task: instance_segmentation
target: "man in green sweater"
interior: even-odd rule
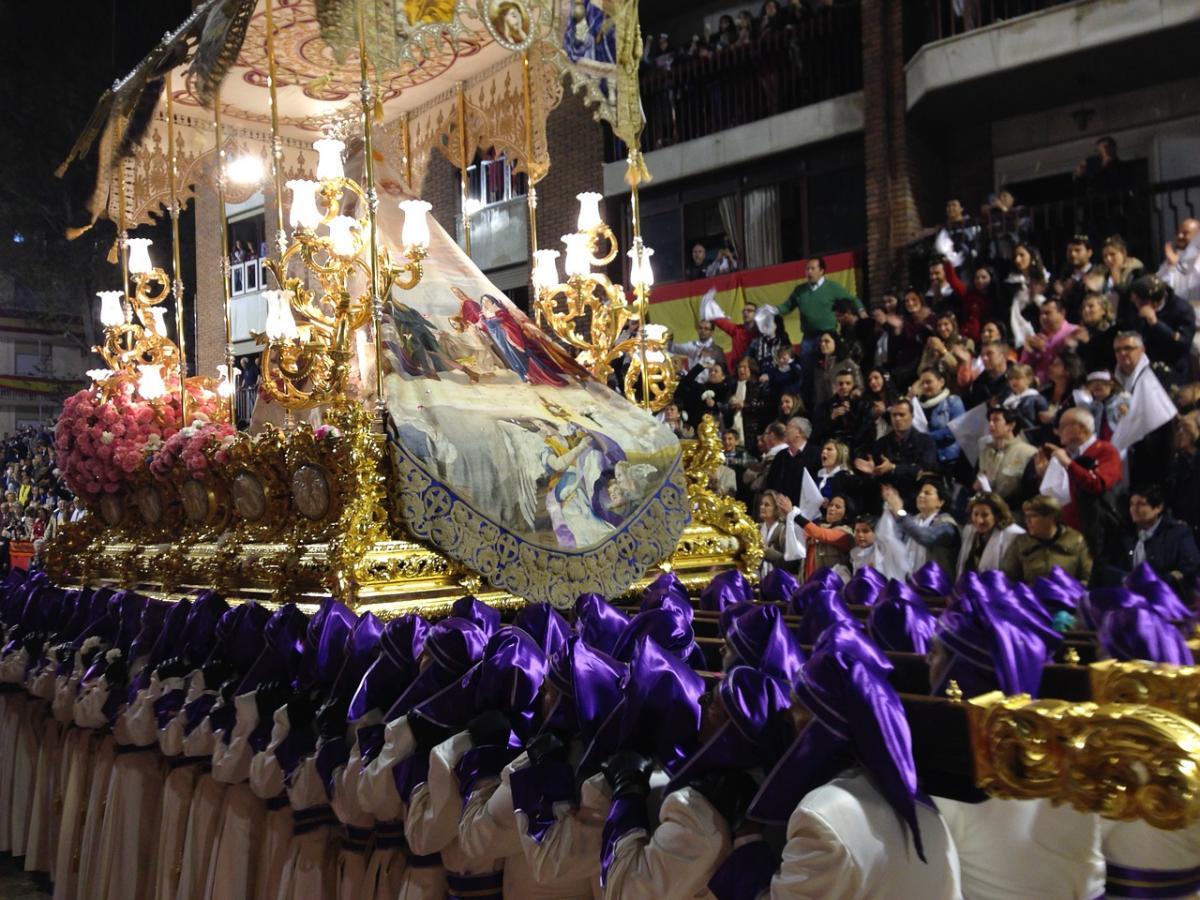
[[[794,309],[800,310],[802,337],[799,359],[806,372],[810,371],[816,359],[821,332],[837,330],[837,323],[833,310],[834,301],[844,298],[851,299],[860,318],[866,314],[860,300],[848,292],[841,284],[825,278],[825,260],[819,256],[808,260],[806,268],[806,281],[796,286],[786,300],[774,309],[780,316],[785,315]]]

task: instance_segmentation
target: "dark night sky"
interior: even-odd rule
[[[53,174],[86,124],[97,99],[114,80],[126,74],[166,31],[178,26],[191,11],[189,0],[75,0],[69,3],[53,4],[31,0],[0,0],[0,57],[5,61],[0,83],[0,108],[3,112],[3,134],[0,138],[0,274],[10,274],[17,283],[17,300],[37,303],[46,292],[60,294],[71,287],[48,275],[47,268],[61,277],[88,278],[89,283],[79,285],[79,292],[95,287],[90,281],[105,277],[103,257],[115,234],[112,226],[101,221],[91,233],[68,245],[62,235],[66,226],[83,224],[88,217],[82,205],[91,187],[92,166],[76,164],[66,180]],[[87,266],[93,258],[100,268]]]

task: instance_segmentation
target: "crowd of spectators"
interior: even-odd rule
[[[6,574],[16,558],[15,544],[32,544],[32,552],[29,569],[41,568],[41,555],[45,542],[56,536],[63,524],[86,516],[86,508],[68,489],[54,463],[52,442],[54,424],[42,427],[25,426],[5,435],[0,443],[3,455],[3,498],[0,502],[0,571]]]
[[[868,564],[901,578],[933,559],[951,574],[997,567],[1030,584],[1057,565],[1093,585],[1110,585],[1145,560],[1189,597],[1200,569],[1200,365],[1194,342],[1200,290],[1200,224],[1189,218],[1161,251],[1129,246],[1119,234],[1077,234],[1067,242],[1063,271],[1047,272],[1039,248],[1026,236],[1005,247],[952,233],[963,206],[953,199],[918,284],[886,291],[868,307],[825,275],[822,259],[809,260],[806,280],[776,309],[746,305],[730,317],[712,301],[703,302],[695,340],[673,345],[681,377],[674,404],[660,415],[682,436],[689,436],[703,415],[715,415],[722,428],[726,457],[715,487],[744,501],[758,518],[767,551],[764,571],[777,566],[805,574],[825,565],[854,570]],[[781,314],[798,309],[803,335],[787,335]],[[728,351],[713,343],[718,329],[730,337]]]

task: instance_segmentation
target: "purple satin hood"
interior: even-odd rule
[[[767,777],[750,808],[750,817],[766,822],[786,821],[805,794],[832,778],[852,753],[896,812],[908,825],[918,854],[924,859],[915,805],[920,797],[911,744],[911,735],[900,698],[888,682],[889,662],[859,630],[837,626],[826,631],[796,679],[792,688],[813,717]]]
[[[868,618],[868,633],[882,648],[889,651],[925,654],[936,630],[937,621],[931,613],[920,595],[904,582],[892,579],[887,584],[872,609]]]
[[[1170,586],[1156,574],[1148,563],[1143,562],[1124,579],[1124,586],[1142,595],[1156,612],[1171,621],[1181,621],[1190,620],[1193,616],[1191,611]]]
[[[665,598],[672,598],[685,606],[690,606],[690,599],[687,589],[673,572],[665,572],[657,577],[654,581],[643,590],[641,601],[641,609],[657,608]]]
[[[560,698],[547,722],[547,726],[578,735],[588,758],[594,759],[597,765],[615,750],[616,746],[592,746],[601,727],[622,700],[622,683],[629,669],[626,665],[593,648],[576,636],[550,660],[547,676],[560,693]],[[579,777],[586,778],[595,772],[581,772]],[[611,735],[616,736],[615,730],[610,730]]]
[[[753,597],[753,587],[739,569],[730,569],[715,576],[712,580],[699,594],[698,605],[701,610],[719,612],[736,603],[752,601]]]
[[[1183,635],[1177,627],[1149,606],[1141,604],[1116,608],[1107,614],[1098,633],[1098,641],[1106,657],[1121,660],[1139,660],[1177,665],[1194,665],[1194,658]]]
[[[722,769],[770,769],[786,749],[793,736],[790,717],[787,713],[791,703],[789,683],[745,666],[737,666],[730,670],[714,689],[710,703],[720,703],[726,718],[712,735],[673,774],[669,790],[680,787],[709,772]]]
[[[931,560],[909,575],[907,580],[910,586],[925,598],[942,598],[949,594],[952,588],[951,578],[939,564]]]
[[[438,622],[428,631],[421,655],[430,662],[404,690],[386,713],[385,720],[391,721],[404,715],[448,686],[459,682],[482,658],[488,638],[484,631],[473,622],[453,616]]]
[[[501,617],[499,611],[471,596],[465,596],[454,602],[451,608],[450,616],[460,618],[472,622],[478,627],[489,637],[500,627]]]
[[[802,645],[815,644],[822,633],[833,624],[838,623],[854,628],[862,628],[858,621],[843,603],[838,593],[827,588],[806,593],[807,603],[797,630],[797,638]]]
[[[843,598],[847,604],[870,606],[874,604],[887,584],[888,579],[871,566],[865,566],[853,575],[843,591]]]
[[[575,604],[575,631],[583,640],[595,649],[611,654],[623,632],[629,623],[629,617],[614,607],[597,593],[586,593],[580,595]]]
[[[732,621],[726,633],[726,648],[733,651],[736,661],[734,665],[747,666],[784,681],[789,684],[804,661],[804,656],[797,638],[787,626],[778,607],[761,605],[753,607]]]
[[[330,696],[344,702],[351,698],[364,678],[366,672],[379,655],[381,637],[383,629],[382,623],[373,613],[363,613],[354,623],[353,629],[346,641],[341,667],[334,681]],[[353,721],[348,715],[347,721]]]
[[[571,626],[561,614],[547,603],[541,602],[523,607],[516,616],[513,624],[531,636],[546,655],[550,656],[562,649],[571,633]]]
[[[1009,598],[984,596],[981,582],[960,584],[958,590],[964,602],[955,608],[946,610],[939,621],[936,637],[951,654],[951,661],[939,683],[932,686],[934,695],[943,695],[950,679],[955,680],[968,698],[997,689],[1007,694],[1027,693],[1034,697],[1038,695],[1044,665],[1049,661],[1050,655],[1042,630],[1027,616],[1022,613],[1016,601]]]
[[[694,633],[690,623],[691,619],[672,601],[659,608],[646,610],[635,615],[618,640],[612,654],[619,661],[630,662],[640,639],[648,636],[661,647],[683,660],[689,660],[700,655],[694,640]]]
[[[762,579],[760,583],[760,594],[763,602],[787,602],[800,586],[799,580],[791,573],[779,567],[774,567]]]
[[[427,620],[416,614],[406,614],[384,625],[379,640],[380,654],[365,672],[351,700],[347,715],[349,721],[358,720],[374,708],[382,712],[389,709],[403,690],[407,688],[417,676],[418,663],[430,626]]]
[[[194,601],[184,628],[183,645],[188,659],[197,666],[204,662],[212,652],[218,622],[229,609],[228,604],[213,591],[203,591]]]
[[[267,681],[279,680],[290,682],[300,674],[305,652],[305,643],[309,618],[293,603],[289,602],[280,607],[270,615],[263,628],[261,650],[237,688],[237,694],[243,694],[254,690]]]

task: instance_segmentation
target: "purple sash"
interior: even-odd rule
[[[769,889],[771,880],[778,866],[778,860],[766,840],[759,837],[733,849],[716,871],[708,883],[708,890],[719,900],[754,900]]]
[[[551,825],[555,822],[554,805],[559,802],[573,800],[575,795],[575,774],[571,766],[565,760],[552,760],[515,770],[510,777],[510,786],[513,810],[527,815],[527,834],[540,844]]]
[[[503,871],[481,875],[461,875],[447,872],[447,887],[450,900],[501,900],[503,883]]]
[[[1117,898],[1172,898],[1190,896],[1200,890],[1200,867],[1173,870],[1133,868],[1106,861],[1106,896]]]
[[[601,885],[606,883],[608,871],[614,859],[616,845],[622,837],[633,831],[641,829],[650,832],[645,796],[637,795],[614,798],[602,831],[601,866]]]

